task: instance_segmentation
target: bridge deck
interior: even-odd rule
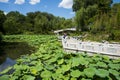
[[[111,44],[105,43],[91,42],[80,41],[76,39],[73,38],[65,39],[62,38],[62,43],[63,47],[66,51],[79,52],[86,52],[92,55],[94,53],[105,55],[107,55],[113,58],[120,58],[120,44]]]

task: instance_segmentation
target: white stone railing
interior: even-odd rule
[[[64,49],[67,50],[72,50],[77,52],[81,51],[85,52],[84,51],[86,52],[95,53],[107,55],[113,56],[120,57],[120,45],[118,44],[111,44],[105,43],[91,42],[79,41],[75,39],[71,38],[69,39],[62,39],[62,44]]]

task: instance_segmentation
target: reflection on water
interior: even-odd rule
[[[27,43],[23,42],[3,42],[0,46],[0,71],[4,70],[3,69],[7,68],[7,66],[11,66],[15,64],[15,59],[19,58],[21,55],[29,54],[34,53],[36,49],[35,48],[28,45]]]
[[[5,61],[3,61],[5,62],[0,65],[0,72],[1,72],[7,68],[14,65],[16,62],[16,61],[11,59],[7,57]]]

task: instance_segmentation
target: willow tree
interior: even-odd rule
[[[86,9],[82,8],[76,12],[76,17],[75,18],[77,25],[77,31],[81,30],[82,31],[86,30],[85,29],[85,10]]]
[[[90,28],[88,27],[86,27],[92,24],[93,26],[96,22],[97,20],[98,22],[102,19],[101,16],[105,14],[108,14],[110,12],[111,8],[112,0],[73,0],[73,11],[77,12],[76,13],[76,19],[77,17],[76,21],[77,25],[78,28],[76,29],[80,28],[83,32],[84,30],[84,28],[88,28],[88,29],[92,28],[91,26]],[[100,26],[102,29],[103,25],[102,27],[103,23],[102,25],[103,22],[101,22],[101,26]]]

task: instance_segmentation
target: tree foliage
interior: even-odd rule
[[[3,14],[3,11],[1,11],[2,15],[0,15],[1,21],[3,17],[4,21],[2,21],[0,22],[4,25],[0,27],[5,29],[3,29],[6,33],[7,34],[50,34],[54,31],[53,30],[66,28],[73,27],[72,19],[67,19],[59,17],[57,17],[51,14],[44,12],[36,11],[38,12],[30,12],[26,14],[26,16],[22,14],[17,11],[12,11],[10,12],[6,15]]]
[[[119,30],[120,32],[120,3],[116,3],[112,4],[113,2],[113,0],[73,0],[73,11],[77,12],[76,13],[76,17],[75,15],[76,19],[75,18],[77,29],[77,30],[81,30],[82,32],[87,30],[88,31],[92,33],[92,34],[103,33],[108,35],[109,36],[108,39],[113,39],[118,40],[120,39],[116,38],[120,36]]]
[[[3,24],[6,19],[6,17],[3,11],[0,10],[0,31],[1,33],[5,33],[3,28]]]

